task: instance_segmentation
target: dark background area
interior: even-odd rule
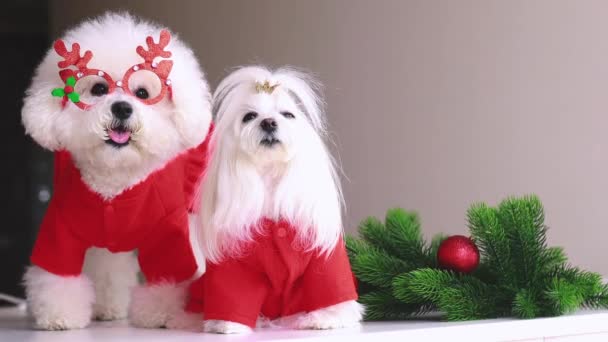
[[[0,279],[0,292],[22,297],[23,289],[20,284],[24,270],[28,263],[28,259],[39,223],[45,210],[51,190],[52,168],[52,153],[44,151],[25,135],[20,116],[23,95],[37,66],[49,45],[48,2],[36,0],[10,0],[0,3],[0,63],[2,71],[0,86],[0,102],[3,109],[2,132],[0,136],[0,146],[3,165],[0,170],[5,192],[0,198],[0,214],[3,218],[0,230],[0,268],[2,272]]]

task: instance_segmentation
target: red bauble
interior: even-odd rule
[[[437,260],[440,267],[451,270],[463,273],[469,273],[475,270],[478,266],[480,257],[478,248],[470,238],[460,235],[456,235],[448,238],[441,243],[438,249],[437,256]]]

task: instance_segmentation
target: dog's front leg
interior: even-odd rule
[[[95,295],[92,283],[85,275],[71,276],[61,276],[50,273],[37,266],[30,266],[24,276],[24,283],[26,292],[28,313],[33,317],[35,326],[40,329],[53,330],[62,330],[82,328],[86,327],[90,322],[92,314],[92,307]]]
[[[364,308],[361,304],[353,300],[351,300],[321,309],[306,313],[298,317],[293,325],[295,328],[302,329],[309,329],[320,330],[342,328],[347,328],[359,326],[360,322],[363,318]]]
[[[202,329],[203,315],[200,313],[189,312],[185,310],[185,305],[187,294],[188,282],[183,282],[178,284],[172,283],[162,283],[141,285],[135,288],[132,293],[131,302],[129,306],[129,319],[131,324],[137,327],[146,328],[162,328],[198,331]]]
[[[166,218],[164,224],[156,230],[157,234],[148,237],[144,243],[138,248],[138,258],[141,269],[148,283],[137,287],[132,292],[128,313],[130,323],[136,327],[153,328],[167,327],[172,328],[185,328],[194,318],[184,311],[187,297],[187,291],[191,280],[196,276],[197,262],[191,247],[187,216],[183,213],[178,211]],[[197,317],[200,323],[201,318]]]
[[[156,328],[167,327],[173,319],[183,314],[186,297],[187,283],[160,282],[158,283],[146,284],[135,287],[132,292],[128,315],[131,324],[138,327],[147,328]]]
[[[130,252],[112,253],[106,249],[96,248],[89,248],[86,254],[83,272],[92,280],[95,291],[95,302],[93,306],[93,318],[100,320],[113,320],[126,318],[131,291],[137,284],[138,280],[137,276],[139,269],[134,253]]]

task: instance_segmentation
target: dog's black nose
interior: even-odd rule
[[[263,130],[268,133],[272,133],[276,131],[278,126],[278,124],[274,119],[270,118],[267,118],[261,121],[260,125],[262,129]]]
[[[112,113],[117,119],[124,120],[128,119],[131,115],[133,111],[133,109],[131,105],[127,102],[123,101],[117,101],[119,102],[114,102],[111,107],[111,111]]]

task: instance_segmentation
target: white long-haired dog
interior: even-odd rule
[[[190,165],[190,151],[203,143],[211,123],[211,97],[205,77],[191,49],[180,40],[161,27],[125,14],[109,13],[98,18],[86,21],[70,30],[51,48],[38,68],[24,101],[22,117],[27,133],[44,148],[55,151],[55,190],[32,257],[33,266],[28,269],[24,278],[29,309],[38,327],[45,329],[84,328],[92,318],[107,319],[129,318],[133,324],[146,327],[171,326],[172,315],[181,310],[185,299],[185,286],[180,283],[190,278],[192,254],[188,239],[187,196],[180,187]],[[122,252],[139,248],[138,258],[143,272],[150,283],[137,286],[138,263],[132,253]],[[188,260],[188,266],[181,268],[172,264],[182,258]],[[101,247],[88,249],[82,275],[83,246]],[[172,235],[159,238],[171,230]]]
[[[281,322],[297,328],[326,329],[357,325],[362,316],[362,307],[357,303],[352,275],[342,240],[342,193],[334,162],[324,142],[327,130],[318,84],[310,76],[292,69],[280,69],[273,72],[263,67],[254,66],[239,68],[222,81],[214,95],[215,130],[210,142],[211,156],[202,185],[201,206],[197,222],[199,244],[208,261],[206,274],[201,278],[205,294],[191,293],[192,297],[202,296],[206,332],[231,333],[250,331],[259,315],[272,319],[281,318]],[[298,279],[282,279],[295,273]],[[272,236],[278,236],[281,241],[267,240]],[[259,279],[270,279],[270,285]],[[277,250],[290,250],[279,255]]]

